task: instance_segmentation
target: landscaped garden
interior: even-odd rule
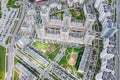
[[[78,70],[79,64],[80,63],[81,59],[82,58],[83,52],[84,51],[84,47],[81,47],[81,48],[72,48],[72,47],[69,47],[66,49],[66,51],[65,51],[65,55],[62,57],[62,59],[60,60],[59,64],[66,69],[68,71],[71,72],[73,74],[77,75],[78,77],[82,77],[82,74],[80,74],[79,72],[76,71]],[[78,75],[79,75],[79,76]]]
[[[34,48],[35,46],[37,50],[38,48],[38,52],[39,51],[44,55],[48,57],[49,59],[54,60],[54,59],[59,52],[60,50],[60,45],[58,44],[46,43],[34,42],[33,44]]]
[[[20,74],[20,70],[19,72],[15,67],[14,69],[14,80],[17,80],[21,73]],[[16,57],[14,57],[14,65],[19,62],[20,62],[18,58]]]
[[[73,19],[78,20],[84,20],[85,18],[83,8],[79,8],[79,9],[74,10],[76,9],[70,9],[71,14]]]
[[[61,18],[62,20],[63,18],[64,11],[60,11],[62,12],[58,12],[51,15],[52,16],[56,16]]]
[[[0,80],[4,80],[5,70],[5,58],[6,52],[6,48],[4,48],[4,47],[0,45]]]
[[[15,8],[20,8],[20,5],[15,5],[15,2],[20,0],[8,0],[7,6],[9,10],[10,7]]]
[[[112,2],[112,0],[108,0],[108,4],[111,4]]]
[[[76,9],[71,9],[69,10],[71,14],[73,20],[85,20],[85,18],[83,8],[80,8]],[[64,11],[60,11],[60,12],[53,13],[53,14],[49,16],[56,16],[61,18],[62,20],[63,18]]]
[[[55,80],[61,80],[61,79],[57,77],[54,73],[52,73],[48,74]]]
[[[15,67],[14,72],[14,80],[18,80],[18,78],[21,74]]]

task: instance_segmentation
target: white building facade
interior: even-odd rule
[[[43,6],[43,4],[40,11],[40,14],[42,21],[41,25],[38,27],[36,27],[36,31],[38,35],[38,38],[43,42],[53,42],[62,43],[70,45],[81,45],[79,44],[91,45],[93,40],[94,40],[95,36],[94,32],[91,30],[88,31],[87,28],[91,27],[94,23],[96,18],[95,17],[94,15],[94,19],[90,18],[91,17],[86,16],[86,20],[88,20],[90,24],[88,27],[88,23],[85,23],[82,21],[77,20],[73,21],[72,20],[71,14],[68,9],[66,9],[63,15],[63,20],[59,19],[61,18],[55,17],[51,17],[49,16],[50,12],[49,10],[51,9],[46,8],[48,7],[44,5],[44,9]],[[90,8],[86,8],[83,10],[88,9],[90,9],[89,11],[91,10],[92,12],[92,7]],[[89,12],[89,16],[91,16],[94,14],[90,14]],[[86,6],[88,6],[87,4]],[[85,10],[87,11],[89,10]]]

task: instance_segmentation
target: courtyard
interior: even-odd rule
[[[20,8],[20,5],[15,5],[15,2],[20,0],[8,0],[7,6],[8,10],[10,7],[15,8]]]
[[[85,18],[83,8],[78,8],[80,9],[70,9],[70,12],[72,16],[72,19],[77,20],[85,20]]]
[[[49,16],[56,16],[62,19],[60,20],[63,20],[63,17],[64,11],[59,11],[61,12],[57,12]]]
[[[60,44],[58,44],[46,43],[34,42],[33,45],[38,51],[42,53],[42,55],[43,55],[47,56],[50,60],[54,60],[54,59],[59,52],[60,50]]]
[[[76,75],[81,74],[77,72],[79,65],[79,64],[81,60],[84,49],[84,47],[78,48],[76,48],[68,47],[66,50],[64,55],[60,61],[59,64],[69,72],[71,72],[71,73]],[[79,76],[82,77],[82,74]]]

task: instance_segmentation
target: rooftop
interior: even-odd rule
[[[85,5],[86,9],[86,17],[93,18],[95,18],[95,14],[93,6],[89,4],[87,4]]]
[[[24,80],[34,80],[38,78],[34,75],[28,70],[27,71],[27,67],[26,69],[22,64],[18,63],[16,63],[15,67],[24,75],[23,79],[24,77]],[[22,77],[22,76],[23,75],[19,76]]]
[[[91,50],[89,47],[86,47],[83,54],[80,64],[78,70],[83,71],[85,70],[88,58],[89,54]]]
[[[77,80],[73,75],[64,70],[60,67],[58,65],[54,65],[53,70],[53,71],[56,75],[62,79],[67,80]]]
[[[105,80],[115,80],[115,76],[110,72],[103,71],[102,79]]]
[[[112,54],[116,55],[117,54],[117,50],[116,47],[107,47],[107,52],[108,54]]]
[[[114,70],[115,62],[114,63],[113,59],[109,59],[108,61],[107,59],[107,64],[106,68],[111,69],[109,70]]]

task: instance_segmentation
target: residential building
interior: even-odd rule
[[[20,48],[25,48],[23,47],[30,43],[31,40],[28,38],[27,38],[21,34],[18,34],[17,39],[18,39],[16,43]]]
[[[20,63],[16,63],[15,66],[18,71],[20,71],[20,73],[22,73],[19,77],[19,79],[17,80],[36,80],[38,78],[33,74],[25,67],[21,64]]]
[[[85,25],[84,25],[86,29],[88,29],[92,30],[92,27],[96,19],[96,18],[93,6],[90,4],[85,4],[83,10],[84,8],[84,14],[86,18]]]
[[[84,0],[67,0],[67,2],[69,6],[70,7],[71,7],[75,4],[83,4]]]
[[[115,32],[116,34],[117,28],[114,23],[113,20],[113,15],[112,17],[113,12],[112,14],[112,9],[110,5],[108,4],[106,0],[96,0],[95,4],[95,8],[98,10],[99,14],[99,21],[100,21],[102,25],[102,29],[101,36],[102,38],[106,38],[111,37]]]
[[[108,47],[104,49],[103,50],[100,55],[101,58],[104,58],[109,59],[114,57],[117,53],[117,51],[115,47]]]
[[[105,58],[101,60],[101,70],[102,70],[106,71],[111,72],[109,71],[114,72],[115,66],[115,61],[113,59],[114,57],[110,59],[107,59]]]
[[[34,58],[38,60],[44,67],[47,67],[49,63],[48,59],[45,57],[41,55],[41,53],[36,50],[32,47],[27,47],[23,49],[25,50],[24,51],[30,55]]]
[[[106,39],[103,39],[103,44],[104,46],[103,47],[104,49],[108,47],[115,47],[116,43],[116,39],[114,37],[110,37]]]
[[[102,27],[104,26],[108,26],[107,25],[113,22],[113,17],[111,16],[106,17],[102,22],[101,21]]]
[[[87,45],[92,45],[92,42],[95,38],[95,32],[93,31],[87,31],[84,38],[84,44]]]
[[[110,72],[104,71],[102,71],[98,73],[95,78],[97,80],[115,80],[115,74]]]
[[[23,32],[29,33],[33,32],[33,28],[31,24],[25,23],[23,23],[23,26],[19,29]]]
[[[87,63],[89,55],[90,51],[91,53],[91,48],[90,47],[86,47],[83,53],[82,59],[81,59],[78,70],[80,73],[84,73],[84,72],[86,68]]]
[[[108,38],[112,36],[113,36],[113,34],[117,32],[117,28],[114,24],[113,22],[108,22],[106,26],[103,26],[103,29],[101,33],[101,38]]]
[[[52,71],[57,77],[58,75],[58,79],[59,78],[62,80],[82,80],[80,79],[79,79],[73,75],[66,71],[62,68],[59,66],[55,64],[56,65],[53,65],[52,69],[53,67]]]
[[[112,10],[110,6],[110,5],[107,4],[107,2],[102,2],[100,5],[98,10],[99,14],[99,21],[102,22],[106,17],[111,16],[112,16]]]
[[[38,35],[38,38],[43,42],[52,42],[63,43],[67,45],[75,45],[77,46],[81,44],[91,45],[92,42],[91,42],[93,39],[95,35],[91,34],[92,31],[87,31],[84,25],[84,22],[79,20],[72,20],[71,18],[71,14],[68,9],[65,10],[63,15],[63,19],[62,21],[59,17],[49,16],[50,13],[48,9],[46,7],[45,9],[41,9],[40,15],[42,19],[42,22],[40,26],[38,27],[36,27],[36,31]],[[89,25],[92,26],[93,22],[92,24]],[[89,38],[90,40],[87,39]]]
[[[105,0],[96,0],[95,3],[94,7],[97,9],[98,9],[102,1],[103,2]]]

